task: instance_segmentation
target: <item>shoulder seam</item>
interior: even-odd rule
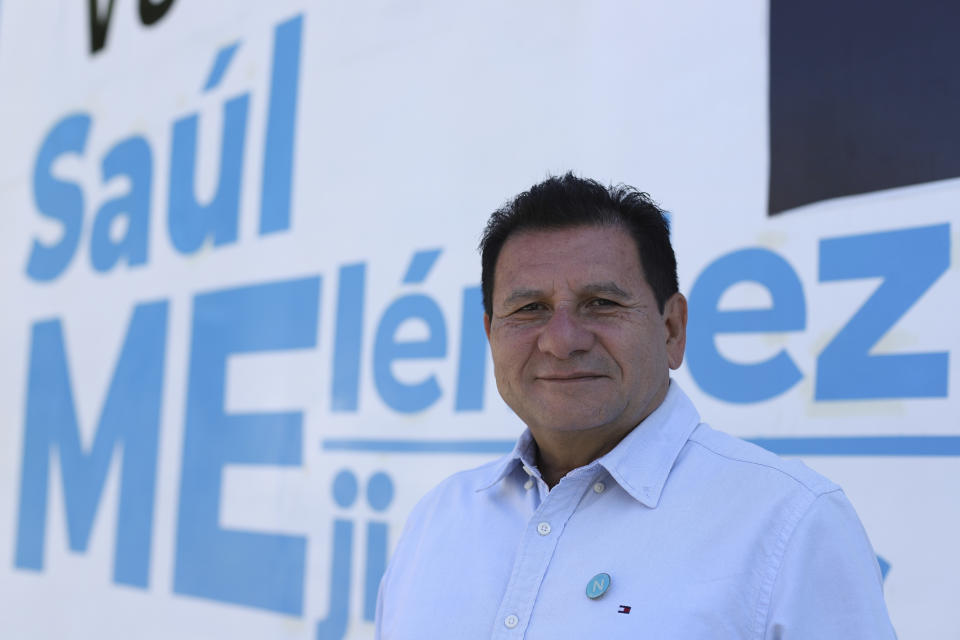
[[[746,459],[729,455],[719,451],[691,435],[689,442],[696,444],[713,454],[731,461],[754,465],[770,469],[776,471],[789,478],[802,487],[812,495],[816,497],[842,489],[839,486],[832,482],[824,478],[825,483],[821,490],[817,490],[800,478],[786,470],[780,467],[764,463],[759,461]]]

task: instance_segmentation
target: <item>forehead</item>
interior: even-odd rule
[[[505,287],[541,285],[543,279],[560,279],[570,282],[587,282],[599,278],[624,285],[637,280],[645,282],[636,244],[631,235],[621,226],[580,226],[557,229],[519,231],[510,236],[505,243],[497,260],[494,281],[494,294],[501,293],[498,289]]]

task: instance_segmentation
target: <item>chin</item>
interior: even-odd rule
[[[594,411],[583,411],[584,407],[580,406],[581,411],[556,412],[550,415],[536,415],[533,420],[524,420],[525,423],[539,425],[541,429],[558,432],[571,431],[582,431],[600,427],[610,422],[611,416]]]

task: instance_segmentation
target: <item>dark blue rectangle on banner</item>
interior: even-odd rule
[[[960,73],[956,73],[960,52],[960,3],[928,0],[910,3],[888,0],[782,2],[770,0],[770,167],[768,212],[773,215],[798,206],[830,198],[946,179],[960,176]]]

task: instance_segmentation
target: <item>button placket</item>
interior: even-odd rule
[[[589,472],[567,478],[543,496],[543,500],[531,516],[515,560],[513,568],[498,611],[499,620],[496,624],[492,638],[516,638],[518,632],[525,631],[530,623],[537,596],[561,537],[563,525],[573,514],[585,493],[592,485]]]

